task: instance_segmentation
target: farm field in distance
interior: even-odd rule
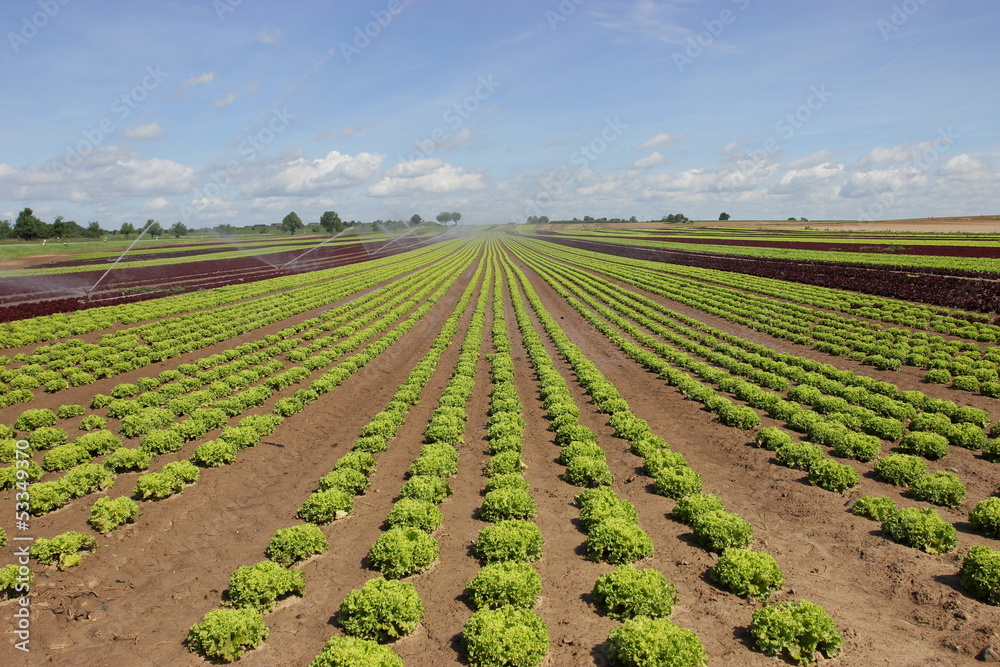
[[[601,225],[513,225],[393,238],[346,234],[289,263],[327,237],[142,245],[85,296],[120,253],[90,251],[0,260],[0,523],[5,536],[2,664],[199,665],[234,659],[245,665],[307,665],[355,636],[357,648],[411,665],[487,664],[490,650],[535,665],[612,665],[640,594],[626,589],[618,608],[594,584],[630,562],[664,585],[641,616],[666,617],[676,646],[695,647],[685,664],[782,665],[790,654],[762,652],[750,627],[772,604],[805,600],[820,606],[836,626],[819,644],[843,665],[971,665],[987,646],[1000,647],[1000,224],[971,218],[942,234],[942,221],[873,224],[862,230],[819,222]],[[754,557],[755,597],[724,569],[745,552]],[[21,607],[30,610],[30,654],[15,649]],[[13,554],[24,543],[33,547],[27,582]],[[520,634],[504,646],[498,628],[514,626]]]

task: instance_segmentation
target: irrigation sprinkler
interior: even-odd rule
[[[103,280],[115,267],[121,260],[135,245],[155,222],[150,220],[144,229],[128,247],[112,264],[98,280],[94,284],[89,290],[84,290],[87,295],[87,300],[90,301],[90,295]]]
[[[320,243],[314,246],[277,268],[278,270],[282,270],[287,266],[295,262],[307,254],[338,238],[343,234],[349,231],[353,231],[353,227],[348,227],[343,230],[332,237],[323,241]]]

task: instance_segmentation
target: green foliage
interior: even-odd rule
[[[29,434],[27,440],[32,448],[38,450],[43,450],[65,444],[68,440],[68,434],[64,429],[53,427],[39,427]]]
[[[644,459],[644,471],[650,476],[655,477],[669,468],[684,467],[688,467],[688,463],[684,456],[668,449],[656,449],[648,454]]]
[[[905,508],[889,516],[882,522],[882,531],[896,541],[908,546],[935,555],[952,551],[957,545],[957,532],[954,526],[946,521],[933,508]]]
[[[776,451],[781,446],[791,444],[795,442],[794,438],[786,431],[778,427],[765,427],[758,432],[755,441],[755,446],[772,451]]]
[[[986,535],[993,538],[1000,538],[1000,498],[994,497],[981,500],[969,514],[969,519],[971,526]]]
[[[760,425],[760,417],[752,408],[742,405],[726,404],[719,409],[717,413],[721,423],[727,426],[738,428],[745,431],[753,429]]]
[[[424,614],[423,604],[413,584],[379,577],[366,582],[361,588],[350,592],[339,607],[337,620],[349,636],[386,643],[393,641],[410,633],[417,627]]]
[[[443,515],[440,509],[434,504],[428,501],[414,498],[402,498],[394,504],[385,521],[389,527],[414,527],[429,533],[436,529],[443,521]]]
[[[236,460],[236,454],[239,450],[236,445],[224,440],[210,440],[197,446],[191,454],[191,462],[206,468],[216,468],[216,467],[229,464]]]
[[[107,497],[97,500],[92,506],[89,519],[90,525],[100,533],[107,533],[126,523],[133,522],[140,512],[138,504],[130,498],[124,496],[112,499]]]
[[[629,620],[622,625],[611,630],[608,640],[608,658],[610,664],[628,667],[702,667],[708,664],[708,658],[700,640],[695,633],[674,624],[666,618],[652,618],[640,616]]]
[[[948,439],[944,436],[933,432],[926,432],[913,431],[905,433],[899,444],[900,451],[907,454],[917,455],[932,460],[940,459],[948,453],[949,445]]]
[[[877,461],[874,466],[874,476],[881,481],[898,486],[906,486],[927,474],[927,465],[923,459],[909,454],[889,454]]]
[[[653,555],[653,546],[651,537],[634,522],[623,518],[613,517],[599,522],[589,530],[586,545],[588,556],[592,561],[602,561],[612,564],[634,562]]]
[[[45,454],[42,461],[42,468],[47,471],[56,471],[65,470],[82,463],[91,461],[91,456],[84,448],[74,444],[67,444],[56,447]]]
[[[452,488],[445,480],[437,476],[429,475],[416,475],[409,478],[401,487],[399,495],[403,498],[411,498],[425,500],[435,504],[439,504],[452,494]]]
[[[268,636],[269,632],[260,613],[251,607],[232,609],[214,609],[206,613],[202,620],[191,627],[186,640],[189,649],[200,654],[206,658],[232,662],[239,659],[246,651],[254,649]]]
[[[34,484],[29,487],[30,503],[30,512],[37,517],[64,506],[71,498],[69,491],[65,489],[61,481],[51,481]]]
[[[561,449],[558,461],[564,465],[568,465],[574,458],[582,456],[593,457],[602,459],[606,459],[606,455],[603,449],[595,443],[589,442],[580,442],[574,441]]]
[[[324,533],[315,524],[307,523],[278,529],[270,541],[265,555],[271,560],[286,567],[307,559],[313,555],[326,553],[328,546],[328,541]]]
[[[516,561],[504,561],[485,565],[465,589],[474,608],[477,609],[510,606],[530,609],[535,605],[541,593],[541,577],[537,570],[527,563]]]
[[[113,486],[115,477],[113,473],[103,466],[91,463],[84,463],[69,470],[63,478],[56,482],[73,497],[77,498],[99,490],[103,490]]]
[[[1000,605],[1000,551],[984,546],[971,546],[968,551],[959,572],[959,581],[971,596],[993,605]]]
[[[808,665],[816,662],[816,652],[829,659],[840,655],[843,639],[833,620],[823,608],[805,600],[799,602],[787,601],[763,607],[754,611],[750,628],[757,649],[769,655],[786,654],[795,664]]]
[[[897,511],[897,507],[891,498],[884,496],[866,496],[859,497],[851,509],[854,515],[861,516],[882,523],[890,516]]]
[[[660,470],[654,481],[654,489],[656,493],[677,500],[692,494],[702,492],[702,479],[700,473],[686,466],[677,466]]]
[[[195,483],[200,478],[200,471],[191,461],[182,460],[170,463],[164,466],[161,471],[164,474],[171,476],[185,484]]]
[[[609,485],[615,480],[605,460],[601,457],[589,456],[577,456],[568,463],[564,475],[565,481],[576,486],[591,488],[604,485]]]
[[[335,465],[333,469],[338,470],[347,468],[359,471],[367,477],[371,475],[377,467],[377,463],[374,458],[370,453],[362,451],[352,451],[342,455]]]
[[[335,488],[340,489],[352,495],[362,495],[369,485],[369,479],[365,474],[355,469],[349,468],[342,468],[333,470],[319,479],[318,486],[319,490],[323,491]]]
[[[87,452],[93,456],[97,456],[110,453],[116,450],[122,446],[121,440],[110,431],[106,430],[98,430],[79,436],[71,443],[84,448]]]
[[[474,547],[477,557],[485,563],[512,560],[531,562],[536,561],[541,557],[544,541],[537,526],[529,520],[504,520],[480,530]]]
[[[937,471],[918,478],[911,483],[908,493],[914,498],[942,506],[957,507],[964,499],[966,495],[966,490],[959,477],[954,473],[947,471]]]
[[[108,455],[104,461],[104,466],[117,473],[128,471],[139,471],[147,469],[152,459],[150,454],[140,449],[134,449],[122,447]]]
[[[653,618],[669,616],[678,601],[677,588],[658,570],[651,568],[638,569],[630,563],[619,565],[614,571],[599,575],[592,592],[595,603],[610,617],[622,620],[642,616]]]
[[[334,635],[326,643],[322,652],[311,662],[309,667],[405,667],[402,659],[388,647],[369,640],[353,637]]]
[[[725,508],[721,500],[715,494],[708,494],[700,493],[686,496],[678,501],[674,507],[672,513],[675,518],[683,523],[690,524],[695,517],[704,513],[714,511],[725,511]]]
[[[0,593],[8,597],[20,597],[25,590],[23,588],[19,591],[18,586],[25,586],[30,587],[34,581],[34,572],[24,566],[20,566],[17,564],[11,564],[4,567],[0,568]],[[24,567],[28,570],[26,574],[19,568]]]
[[[505,473],[507,474],[496,475],[488,479],[485,488],[486,493],[497,489],[506,488],[511,488],[522,489],[526,491],[530,490],[530,486],[521,473]]]
[[[809,482],[831,492],[842,493],[860,484],[860,475],[852,466],[825,458],[814,462],[810,467],[808,475]]]
[[[779,446],[776,452],[776,459],[779,464],[796,470],[808,471],[815,462],[824,459],[825,455],[821,447],[817,445],[806,442],[800,442]]]
[[[498,609],[481,609],[472,615],[463,629],[462,637],[469,661],[473,667],[536,667],[542,663],[548,650],[549,638],[546,626],[543,620],[531,610],[511,607],[502,607]]]
[[[42,427],[47,427],[54,426],[57,422],[57,416],[51,409],[44,408],[40,409],[30,409],[23,411],[15,421],[13,425],[15,430],[29,432]]]
[[[43,564],[57,564],[60,570],[79,564],[80,560],[80,551],[96,549],[98,545],[95,538],[77,531],[68,531],[50,539],[39,538],[30,549],[30,556]]]
[[[859,433],[849,432],[832,444],[833,454],[839,457],[848,458],[866,462],[874,460],[881,451],[881,443],[877,437]]]
[[[737,513],[731,513],[717,510],[702,513],[693,517],[691,523],[695,538],[710,552],[720,553],[729,548],[748,548],[753,539],[753,530],[751,525]]]
[[[520,473],[526,466],[520,453],[512,451],[497,453],[491,457],[484,468],[484,474],[488,477],[492,477],[499,474]]]
[[[506,519],[530,519],[535,517],[537,511],[534,499],[527,490],[515,488],[502,488],[490,491],[486,493],[479,511],[479,516],[482,520],[494,522]]]
[[[311,494],[299,509],[296,515],[302,520],[319,525],[323,525],[349,514],[353,508],[354,496],[340,489],[330,489],[326,491],[319,491]]]
[[[157,500],[166,498],[181,491],[184,486],[184,482],[175,476],[161,471],[142,474],[137,480],[133,494],[141,500]]]
[[[394,527],[384,532],[374,543],[368,553],[368,558],[374,568],[380,571],[386,578],[397,579],[421,572],[429,568],[439,555],[439,546],[435,538],[416,527]]]
[[[741,597],[765,600],[784,586],[784,579],[776,560],[767,553],[741,548],[729,548],[722,553],[717,563],[709,571],[709,576],[723,587]]]
[[[152,456],[156,456],[167,453],[178,451],[183,447],[185,441],[181,434],[174,430],[155,430],[145,435],[142,439],[140,445],[140,449]]]
[[[637,511],[633,504],[621,498],[609,487],[605,486],[583,491],[577,494],[574,500],[579,509],[580,519],[586,531],[590,531],[594,526],[609,518],[619,518],[635,524],[637,520]]]
[[[303,595],[305,587],[304,575],[299,571],[290,569],[266,559],[251,566],[240,566],[232,573],[226,593],[226,605],[241,608],[247,607],[252,608],[261,613],[266,613],[273,610],[278,600],[289,595]]]
[[[987,443],[987,437],[982,428],[975,424],[971,423],[958,423],[952,425],[945,435],[951,445],[973,450],[981,450]]]
[[[87,410],[84,406],[75,404],[68,404],[66,405],[62,405],[57,409],[56,414],[59,419],[65,419],[73,417],[85,415]]]

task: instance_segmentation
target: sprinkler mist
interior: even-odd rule
[[[342,235],[350,231],[354,228],[348,227],[335,235],[310,248],[277,268],[279,271],[284,269],[284,268],[297,261],[307,254],[338,238]]]
[[[98,280],[89,289],[85,289],[84,292],[88,302],[91,301],[92,293],[104,279],[136,244],[139,241],[155,222],[151,219],[144,229],[128,247],[112,264]]]

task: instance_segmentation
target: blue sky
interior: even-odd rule
[[[292,209],[308,222],[333,209],[345,219],[406,218],[458,210],[470,224],[522,221],[529,215],[657,218],[676,211],[701,220],[727,211],[736,219],[875,219],[1000,213],[1000,6],[993,0],[852,0],[506,1],[412,0],[341,1],[185,0],[122,3],[100,0],[7,0],[0,4],[0,74],[7,90],[0,114],[0,218],[12,219],[27,205],[49,222],[56,215],[109,228],[149,218],[196,227],[278,222]]]

